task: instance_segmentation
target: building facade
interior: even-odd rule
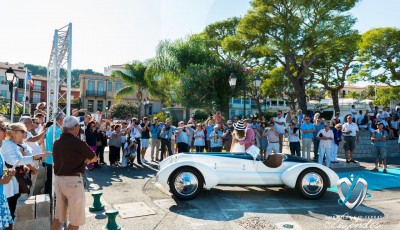
[[[24,94],[26,71],[24,63],[13,64],[6,62],[0,62],[0,98],[1,98],[5,101],[9,102],[10,96],[9,88],[9,84],[5,76],[5,73],[8,68],[11,67],[18,78],[18,81],[16,85],[16,91],[14,95],[15,100],[16,98],[17,106],[23,106],[23,103],[27,103],[25,104],[28,105],[29,100],[27,101],[25,97],[24,99]],[[29,84],[27,87],[27,98],[29,98],[30,91]]]

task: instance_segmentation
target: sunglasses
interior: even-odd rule
[[[6,127],[0,127],[0,131],[1,130],[4,132],[6,132],[7,128],[6,130]]]
[[[28,132],[24,130],[13,130],[16,132],[21,132],[23,134],[27,134]]]

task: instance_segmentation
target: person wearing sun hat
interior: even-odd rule
[[[245,140],[246,136],[246,128],[242,120],[239,120],[239,121],[233,124],[234,130],[232,134],[232,144],[230,150],[232,152],[242,152],[242,153],[246,151],[244,144],[240,144],[240,141]]]

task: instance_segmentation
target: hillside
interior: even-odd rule
[[[103,74],[101,73],[96,72],[91,69],[82,70],[80,69],[73,69],[71,72],[71,79],[72,87],[79,87],[79,80],[78,78],[80,74],[86,74],[99,75],[103,76]],[[29,71],[31,71],[32,75],[36,75],[47,76],[47,68],[43,66],[30,64],[25,64],[25,67],[28,68]],[[61,76],[66,76],[66,74],[67,74],[65,69],[61,69],[60,72]]]

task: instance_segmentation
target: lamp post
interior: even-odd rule
[[[9,83],[10,101],[10,119],[12,123],[13,121],[13,97],[14,87],[16,84],[18,80],[18,78],[15,73],[11,67],[9,67],[6,71],[5,73],[6,79]]]
[[[148,98],[147,98],[143,100],[144,108],[144,116],[146,116],[147,110],[147,105],[150,103]]]
[[[237,80],[237,78],[235,74],[233,73],[232,72],[229,78],[229,85],[233,88],[235,88]],[[244,117],[246,117],[246,100],[247,92],[246,94],[247,86],[246,82],[245,82],[243,90],[244,103],[243,108],[244,113]],[[259,89],[261,85],[261,79],[257,74],[253,80],[253,86],[257,89]]]

